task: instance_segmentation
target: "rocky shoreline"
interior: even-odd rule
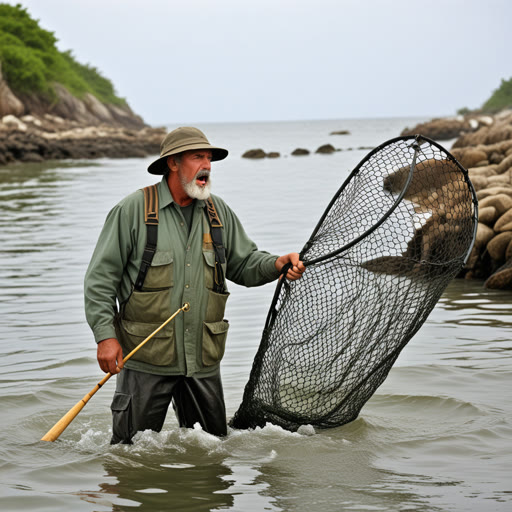
[[[46,160],[112,158],[142,157],[159,153],[161,141],[165,133],[165,128],[153,128],[145,126],[139,129],[128,128],[103,124],[96,126],[83,125],[77,121],[68,121],[56,116],[46,114],[42,116],[29,115],[18,118],[12,115],[4,116],[0,123],[0,167],[17,162],[41,162]]]

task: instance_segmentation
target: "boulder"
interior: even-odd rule
[[[512,209],[510,209],[499,217],[495,224],[493,229],[497,232],[512,231]]]
[[[492,164],[498,164],[504,159],[504,155],[495,151],[494,151],[490,154],[489,158],[489,162]]]
[[[483,176],[472,176],[474,177],[470,177],[470,179],[472,183],[475,190],[475,191],[479,191],[486,188],[488,185],[488,178]]]
[[[503,194],[498,194],[493,196],[489,196],[481,200],[479,203],[480,208],[484,208],[487,206],[494,206],[498,212],[500,216],[507,211],[512,208],[512,199],[509,195]]]
[[[310,151],[306,149],[300,148],[296,148],[291,154],[291,155],[296,156],[302,156],[309,155],[310,153]]]
[[[266,154],[267,158],[278,158],[280,157],[280,153],[278,152],[270,152]]]
[[[321,146],[316,150],[316,153],[325,154],[331,154],[337,150],[330,144],[325,144]]]
[[[253,149],[245,152],[242,156],[243,158],[256,159],[261,159],[266,157],[266,153],[261,149]]]
[[[506,264],[501,267],[486,280],[484,284],[484,288],[495,289],[512,289],[512,260],[508,260]]]
[[[475,241],[475,247],[479,249],[484,248],[491,239],[495,236],[495,232],[489,227],[484,224],[479,222],[477,227],[477,231]]]
[[[488,178],[488,186],[491,187],[508,186],[506,185],[512,184],[512,181],[509,176],[508,173],[504,173],[500,175],[490,176]]]
[[[498,165],[496,169],[497,174],[502,174],[504,173],[512,167],[512,154],[510,155],[505,157]]]
[[[491,239],[487,244],[487,250],[492,259],[496,261],[503,261],[509,244],[512,240],[512,231],[507,231],[498,234]]]
[[[479,201],[487,197],[494,196],[499,194],[503,194],[508,195],[512,198],[512,186],[508,185],[502,185],[498,187],[492,187],[477,191],[476,194],[477,198]]]
[[[420,134],[436,140],[447,140],[455,138],[465,131],[472,131],[471,124],[463,119],[455,119],[437,118],[425,123],[421,123],[417,125],[412,129],[406,128],[401,132],[401,136]]]
[[[478,217],[479,222],[486,224],[488,226],[493,226],[495,222],[498,217],[497,209],[493,206],[488,206],[483,208],[479,208]]]
[[[492,176],[497,174],[496,169],[497,165],[487,165],[489,166],[481,167],[470,167],[468,170],[469,175],[470,179],[473,179],[473,177],[478,176],[482,176],[487,177]]]
[[[487,153],[483,150],[472,148],[465,148],[461,150],[452,149],[452,153],[455,158],[460,162],[463,167],[468,168],[474,167],[481,162],[487,160]]]

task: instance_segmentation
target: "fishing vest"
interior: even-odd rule
[[[115,322],[116,334],[125,354],[129,353],[146,337],[159,327],[162,322],[162,313],[170,304],[173,282],[173,276],[162,262],[154,262],[158,241],[159,207],[157,185],[153,185],[143,189],[144,197],[144,220],[146,228],[146,242],[137,276],[130,297],[120,305],[120,309]],[[205,203],[203,222],[203,247],[212,247],[215,258],[213,272],[205,270],[205,287],[212,292],[204,321],[205,326],[203,334],[201,354],[203,366],[210,366],[219,362],[223,356],[228,324],[223,318],[227,297],[223,267],[226,262],[225,248],[223,244],[222,225],[213,201],[209,198]],[[173,323],[166,326],[135,354],[131,359],[158,366],[173,366],[176,362],[176,343]]]

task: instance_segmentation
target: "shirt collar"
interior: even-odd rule
[[[161,181],[158,185],[159,206],[159,210],[163,209],[172,203],[175,203],[168,185],[167,180],[165,176],[163,176]],[[199,207],[204,208],[205,204],[204,200],[196,200],[196,206]]]

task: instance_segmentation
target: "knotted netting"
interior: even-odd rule
[[[301,253],[301,258],[307,268],[301,279],[291,282],[283,279],[279,281],[240,407],[230,422],[234,428],[251,428],[271,422],[293,431],[305,423],[322,428],[339,426],[355,419],[363,406],[384,380],[401,351],[427,318],[450,280],[462,270],[473,244],[477,225],[477,200],[466,170],[444,149],[432,140],[419,136],[393,138],[369,153],[350,175],[334,197]]]

